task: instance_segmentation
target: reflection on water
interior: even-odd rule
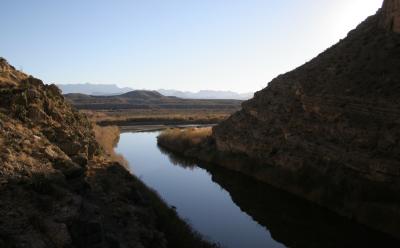
[[[138,176],[149,186],[156,190],[168,204],[175,206],[179,215],[185,219],[198,231],[205,236],[229,248],[286,247],[394,247],[394,240],[382,234],[375,232],[342,218],[300,199],[242,175],[219,167],[181,158],[165,151],[157,147],[156,140],[157,133],[123,133],[116,149],[130,162],[133,173]]]

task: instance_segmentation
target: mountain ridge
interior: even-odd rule
[[[64,93],[62,94],[78,93],[90,95],[109,95],[122,94],[133,90],[132,88],[126,87],[119,87],[118,85],[114,84],[99,84],[85,83],[83,84],[57,84],[57,85],[61,90]]]
[[[229,99],[246,100],[251,98],[253,94],[254,93],[239,93],[231,91],[215,90],[201,90],[196,92],[186,91],[173,90],[163,89],[156,90],[164,95],[169,96],[174,96],[182,98],[193,99]]]
[[[181,98],[190,99],[223,99],[242,100],[246,100],[252,97],[253,93],[237,93],[232,91],[214,90],[201,90],[196,92],[175,90],[171,89],[160,89],[156,90],[138,89],[133,89],[129,87],[120,87],[115,84],[96,84],[87,83],[83,84],[56,84],[62,90],[63,94],[74,94],[76,93],[88,95],[101,96],[120,95],[132,91],[140,90],[147,91],[156,91],[166,96],[173,96]]]
[[[140,108],[149,109],[153,108],[156,109],[217,109],[215,108],[224,109],[232,109],[234,110],[239,108],[242,101],[240,100],[218,99],[185,99],[172,96],[165,96],[157,91],[141,90],[135,90],[120,95],[104,96],[96,96],[81,94],[68,94],[64,95],[73,105],[79,109],[105,110],[126,109],[136,109]]]

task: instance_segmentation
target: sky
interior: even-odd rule
[[[373,15],[382,4],[382,0],[213,0],[19,0],[0,0],[1,29],[0,42],[0,56],[5,58],[16,67],[48,83],[111,83],[138,89],[174,89],[195,91],[205,89],[247,92],[259,90],[265,87],[274,77],[300,66],[343,38],[368,16]]]

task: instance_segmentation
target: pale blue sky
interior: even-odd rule
[[[383,0],[194,0],[60,0],[1,0],[0,8],[1,22],[0,54],[17,67],[49,83],[80,83],[84,82],[101,83],[116,83],[121,86],[152,89],[169,88],[184,90],[219,89],[243,92],[258,90],[266,86],[271,79],[302,64],[335,43],[368,16],[374,14],[381,5]]]

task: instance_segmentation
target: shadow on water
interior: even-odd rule
[[[213,165],[191,159],[184,158],[159,147],[162,153],[166,154],[172,164],[183,167],[187,169],[192,169],[198,166],[208,171],[212,176],[212,180],[226,190],[230,195],[232,199],[240,208],[244,212],[251,216],[254,220],[267,229],[275,240],[284,244],[289,247],[311,248],[362,247],[399,247],[399,241],[385,234],[374,231],[364,226],[342,217],[316,205],[263,183],[252,179],[248,176]]]

